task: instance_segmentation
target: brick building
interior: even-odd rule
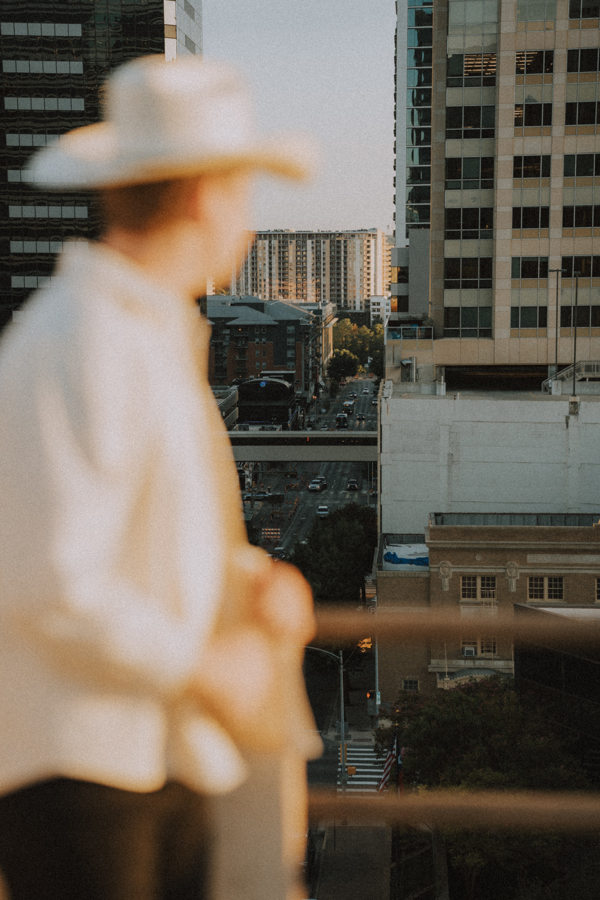
[[[215,385],[238,383],[265,374],[275,377],[281,375],[294,384],[296,394],[304,406],[309,404],[321,378],[320,333],[319,321],[309,312],[280,301],[264,301],[257,297],[236,297],[219,295],[207,297],[207,316],[212,325],[212,333],[209,357],[209,382]]]
[[[382,645],[379,649],[379,673],[382,701],[393,702],[401,689],[429,693],[469,677],[484,677],[495,672],[514,674],[513,644],[497,641],[493,629],[498,616],[513,616],[515,603],[531,607],[560,608],[600,605],[600,515],[538,514],[503,514],[431,514],[426,534],[381,535],[377,561],[377,609],[404,612],[458,608],[465,624],[462,640],[418,645]]]

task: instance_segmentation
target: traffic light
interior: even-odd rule
[[[377,702],[376,691],[372,690],[367,692],[367,714],[371,716],[378,716]]]

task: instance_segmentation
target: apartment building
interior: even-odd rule
[[[93,195],[76,192],[46,192],[28,182],[27,162],[35,149],[58,140],[63,133],[100,119],[102,83],[110,70],[129,59],[146,54],[165,54],[169,61],[186,54],[202,52],[202,0],[100,0],[3,0],[0,25],[0,46],[2,61],[2,124],[0,128],[0,164],[3,171],[0,190],[0,326],[6,323],[31,292],[51,277],[56,255],[68,238],[91,238],[98,233],[99,221]]]
[[[238,275],[232,274],[231,293],[255,295],[265,300],[287,300],[313,302],[325,301],[352,311],[367,311],[370,296],[384,294],[384,287],[390,281],[390,245],[382,231],[374,228],[354,231],[320,232],[292,231],[261,231],[248,236],[248,251],[246,259]]]
[[[513,645],[496,639],[493,625],[502,616],[513,616],[515,604],[531,608],[553,609],[568,615],[571,608],[597,609],[600,602],[600,513],[586,515],[505,513],[501,514],[431,514],[423,534],[381,534],[377,560],[377,609],[397,613],[457,610],[465,624],[461,638],[415,645],[381,645],[379,649],[379,680],[382,700],[393,703],[401,691],[433,692],[472,678],[482,678],[494,673],[514,673]]]
[[[572,360],[575,327],[579,359],[600,359],[600,207],[594,193],[600,186],[599,6],[597,0],[442,0],[417,6],[398,4],[397,183],[396,244],[399,249],[414,229],[430,229],[430,313],[434,323],[433,361],[436,366],[564,366]],[[576,315],[575,310],[575,274],[579,273]]]
[[[294,305],[278,301],[265,301],[253,296],[237,297],[219,295],[207,297],[207,315],[212,327],[209,361],[209,382],[214,385],[237,384],[262,375],[283,378],[293,385],[300,406],[305,407],[310,403],[321,379],[322,370],[321,351],[323,342],[321,333],[323,326],[320,318]]]

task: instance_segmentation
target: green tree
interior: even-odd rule
[[[497,676],[436,693],[430,697],[402,694],[397,702],[395,714],[399,729],[399,744],[404,747],[403,764],[404,783],[432,788],[505,790],[510,789],[566,790],[587,787],[586,775],[576,757],[571,733],[554,723],[552,712],[537,696],[518,697],[510,679]],[[448,829],[444,833],[450,868],[463,879],[462,896],[469,900],[510,899],[529,879],[547,885],[564,876],[590,846],[559,835],[528,832],[518,833]],[[383,752],[391,740],[391,727],[377,731],[378,746]]]
[[[352,350],[352,344],[357,326],[352,324],[350,320],[346,318],[337,322],[333,328],[333,349],[341,349]]]
[[[356,356],[349,351],[345,350],[335,350],[328,364],[328,377],[333,381],[339,382],[342,378],[353,377],[357,373],[359,362]]]
[[[377,525],[375,512],[370,508],[353,503],[340,508],[325,518],[316,521],[305,544],[297,544],[290,559],[303,573],[311,585],[316,604],[342,604],[357,606],[364,598],[365,577],[372,569],[373,555],[377,542]]]

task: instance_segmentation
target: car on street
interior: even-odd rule
[[[312,480],[308,485],[308,490],[311,491],[315,491],[320,492],[323,488],[321,481],[317,480]]]
[[[362,390],[363,395],[367,395],[369,394],[369,390],[366,388]]]
[[[356,418],[358,422],[359,421],[364,421],[365,419],[365,418],[364,414],[358,414]]]
[[[322,475],[318,475],[320,476],[317,476],[312,480],[321,482],[323,490],[327,488],[327,481],[326,476]]]
[[[347,490],[350,491],[358,491],[359,487],[358,483],[356,479],[348,479],[347,486]]]
[[[323,431],[328,431],[329,429],[330,428],[326,425],[322,425],[320,430]]]
[[[317,509],[317,515],[322,518],[323,518],[329,515],[329,510],[328,506],[324,505],[320,505]]]
[[[252,499],[256,500],[261,501],[265,500],[271,497],[271,493],[264,491],[257,491],[253,493],[255,494],[249,493],[244,494],[244,502],[248,502],[252,500]]]
[[[376,399],[374,399],[371,401],[371,405],[373,406],[377,406],[378,402]]]

